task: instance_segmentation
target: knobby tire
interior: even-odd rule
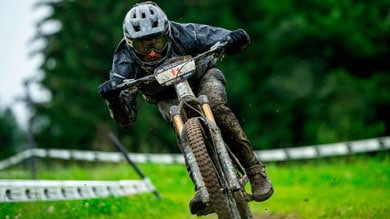
[[[198,118],[190,118],[185,124],[185,128],[187,132],[187,137],[192,151],[197,162],[206,187],[210,197],[211,205],[218,217],[219,218],[227,219],[228,218],[240,218],[239,213],[243,219],[250,218],[252,217],[249,209],[248,204],[240,191],[236,191],[232,197],[227,197],[227,194],[224,194],[221,188],[212,160],[209,155],[207,148],[208,141],[206,141],[204,133],[202,130],[202,126]]]

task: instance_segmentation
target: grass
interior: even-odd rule
[[[306,161],[293,161],[281,163],[267,163],[267,171],[273,182],[275,189],[275,193],[268,201],[260,203],[251,202],[250,206],[256,218],[273,218],[277,219],[288,218],[387,218],[390,214],[390,154],[386,152],[371,156],[366,155]],[[145,164],[139,166],[151,180],[163,197],[160,201],[151,194],[147,194],[124,197],[70,201],[48,202],[0,203],[0,218],[124,218],[146,219],[153,218],[198,218],[189,213],[188,202],[193,193],[193,186],[183,165],[167,165]],[[69,163],[49,161],[40,162],[38,179],[102,180],[139,179],[133,170],[126,164]],[[29,179],[29,171],[15,167],[0,172],[0,179]],[[216,218],[214,214],[205,218]]]
[[[273,216],[279,215],[282,218],[387,218],[390,214],[390,180],[389,157],[386,155],[381,157],[367,157],[365,156],[349,158],[335,159],[324,161],[314,161],[302,163],[287,163],[283,166],[273,166],[269,173],[274,182],[276,190],[275,195],[268,201],[261,205],[262,209],[267,209],[268,215]]]

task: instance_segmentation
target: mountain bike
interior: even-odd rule
[[[203,203],[207,207],[208,211],[200,211],[196,213],[199,216],[215,212],[219,218],[227,219],[232,218],[253,218],[248,203],[252,200],[250,194],[246,192],[245,186],[248,182],[248,178],[243,167],[225,143],[222,137],[220,130],[215,121],[208,99],[206,95],[195,96],[188,81],[198,67],[213,60],[215,62],[224,55],[226,42],[218,42],[207,51],[194,57],[188,56],[176,57],[167,61],[155,69],[154,73],[138,79],[126,79],[115,87],[120,90],[127,89],[131,92],[136,92],[138,87],[144,83],[149,83],[156,80],[161,86],[174,86],[179,104],[170,106],[170,113],[171,119],[177,139],[179,147],[184,156],[187,168]]]

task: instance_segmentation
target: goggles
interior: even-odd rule
[[[140,54],[145,55],[149,53],[151,49],[155,50],[157,52],[162,52],[165,48],[167,45],[167,36],[164,34],[162,34],[151,38],[139,39],[130,40],[126,38],[127,43],[134,48],[135,51]]]

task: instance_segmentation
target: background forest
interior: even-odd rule
[[[251,37],[251,45],[244,53],[226,57],[219,65],[225,74],[230,105],[235,112],[255,149],[287,147],[327,143],[390,135],[390,19],[390,0],[355,1],[351,0],[307,0],[301,1],[293,0],[267,1],[249,0],[244,3],[231,0],[162,0],[157,2],[171,20],[184,23],[190,22],[207,24],[232,29],[244,28]],[[121,128],[112,121],[104,101],[97,95],[97,86],[108,78],[114,50],[122,37],[122,21],[126,13],[136,1],[87,0],[39,1],[37,7],[51,7],[52,14],[37,24],[37,39],[44,40],[45,46],[34,52],[44,55],[44,60],[40,67],[44,77],[39,83],[51,93],[51,102],[31,106],[34,116],[34,135],[37,147],[100,150],[115,150],[107,136],[108,131],[116,133],[130,152],[178,152],[174,136],[169,124],[162,119],[155,106],[147,104],[140,96],[138,102],[138,118],[135,126],[128,129]],[[4,134],[15,129],[13,121],[3,122],[9,110],[0,110],[0,134],[2,142],[8,137],[10,147],[16,143],[10,138],[19,134]],[[41,31],[48,22],[59,26],[58,31],[51,33]]]

